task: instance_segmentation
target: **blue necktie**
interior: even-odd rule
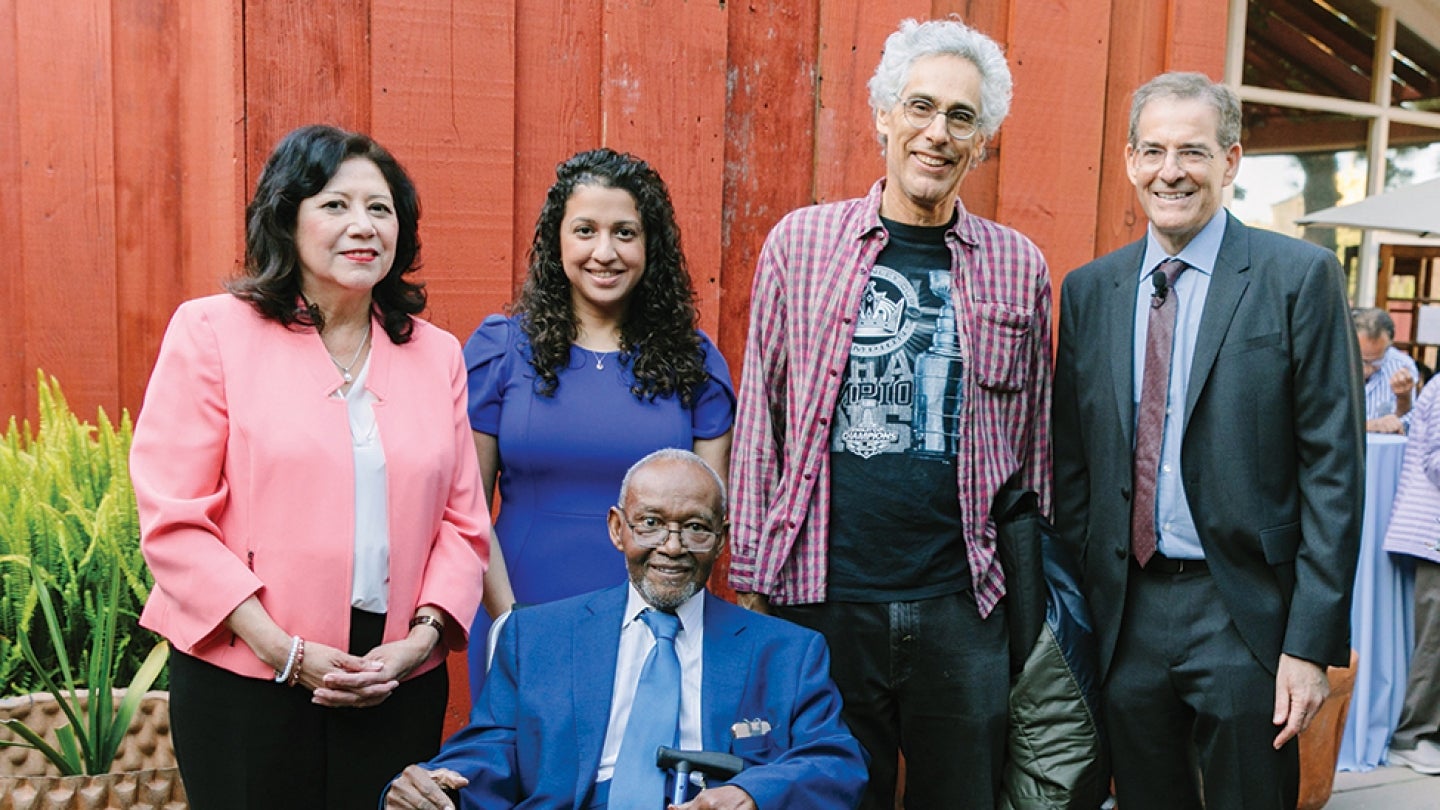
[[[639,616],[649,627],[655,638],[655,644],[644,663],[614,771],[608,805],[613,810],[657,810],[667,803],[665,792],[665,774],[656,764],[657,749],[662,746],[675,746],[678,736],[681,687],[681,671],[674,640],[681,623],[676,615],[647,609]]]

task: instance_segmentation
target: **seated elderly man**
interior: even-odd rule
[[[467,808],[560,807],[664,808],[667,803],[666,774],[655,765],[658,746],[734,753],[747,768],[723,784],[702,790],[682,808],[854,808],[868,778],[863,750],[841,720],[841,698],[829,675],[829,654],[821,635],[786,622],[746,611],[708,594],[703,587],[728,534],[723,485],[714,471],[692,452],[661,449],[632,466],[621,485],[620,502],[608,514],[609,533],[629,572],[629,584],[514,612],[499,634],[491,670],[474,704],[469,725],[449,740],[434,761],[408,767],[390,786],[384,805],[391,810],[453,807],[441,788],[462,789]]]
[[[1360,351],[1365,382],[1366,412],[1366,430],[1372,432],[1405,433],[1405,417],[1410,410],[1416,383],[1419,378],[1417,367],[1413,359],[1393,346],[1395,325],[1388,313],[1378,308],[1353,309],[1352,315]]]

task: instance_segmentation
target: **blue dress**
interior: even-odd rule
[[[498,437],[500,508],[495,527],[516,600],[523,605],[553,601],[626,581],[625,559],[610,543],[605,520],[609,507],[615,504],[623,475],[633,463],[654,450],[670,447],[690,449],[696,440],[719,438],[733,426],[736,401],[726,362],[706,335],[699,334],[709,379],[697,389],[693,408],[683,408],[674,396],[641,401],[629,389],[634,379],[615,351],[603,354],[603,369],[596,369],[596,353],[572,345],[568,365],[558,370],[559,385],[551,398],[535,393],[536,374],[529,362],[529,340],[513,318],[492,314],[474,332],[463,348],[469,375],[469,413],[472,429]],[[490,623],[482,606],[472,627],[470,668],[473,695],[483,680],[485,635]]]

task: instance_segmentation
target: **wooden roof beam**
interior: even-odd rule
[[[1313,87],[1306,92],[1328,95],[1336,95],[1351,99],[1367,99],[1371,96],[1368,76],[1355,69],[1350,60],[1338,58],[1320,47],[1290,21],[1272,14],[1267,20],[1268,25],[1250,28],[1251,43],[1266,45],[1282,53],[1295,65],[1302,66],[1314,77],[1324,79],[1329,88]]]
[[[1251,71],[1246,83],[1310,95],[1357,99],[1352,95],[1347,94],[1347,89],[1336,84],[1330,75],[1317,73],[1309,62],[1295,58],[1295,54],[1269,41],[1256,38],[1252,34],[1247,43],[1246,67]]]
[[[1299,116],[1280,114],[1254,114],[1247,110],[1246,120],[1247,128],[1242,142],[1246,156],[1278,154],[1349,151],[1364,152],[1370,123],[1364,119],[1321,119],[1311,116]],[[1391,147],[1426,145],[1440,141],[1440,130],[1397,123],[1391,123],[1389,142]]]

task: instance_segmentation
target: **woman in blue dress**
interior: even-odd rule
[[[481,610],[472,629],[470,669],[473,695],[483,681],[485,637],[491,619],[514,605],[552,601],[625,581],[625,567],[610,543],[604,519],[629,465],[664,446],[691,449],[727,477],[735,399],[726,362],[708,338],[697,330],[695,299],[667,186],[648,164],[630,155],[599,149],[576,155],[560,165],[536,225],[526,281],[509,317],[492,315],[479,326],[464,347],[469,374],[469,411],[486,497],[492,497],[498,479],[501,500]]]

